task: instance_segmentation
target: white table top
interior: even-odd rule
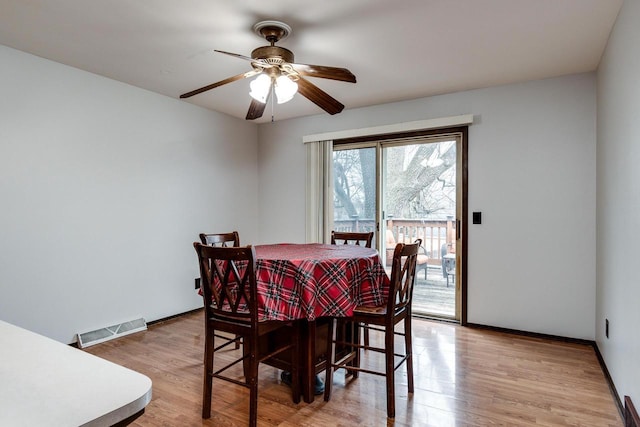
[[[141,411],[151,400],[151,380],[146,376],[72,347],[2,321],[0,321],[0,426],[110,426]]]

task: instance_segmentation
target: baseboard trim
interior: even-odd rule
[[[169,316],[151,321],[147,322],[148,326],[157,324],[165,322],[173,319],[204,310],[204,307],[200,307],[195,309],[180,313]]]
[[[596,354],[598,360],[606,380],[609,386],[610,391],[618,408],[620,415],[625,419],[625,413],[622,401],[618,393],[612,378],[607,367],[603,357],[595,340],[592,345]]]
[[[468,323],[466,326],[471,328],[484,329],[510,334],[551,340],[562,342],[591,346],[594,350],[602,371],[604,375],[615,403],[621,416],[625,419],[625,411],[621,400],[614,383],[603,358],[595,341],[554,335],[531,332],[485,325],[472,323]]]
[[[412,317],[415,318],[423,320],[433,321],[453,324],[460,325],[460,321],[454,318],[450,317],[443,317],[432,315],[421,314],[412,313]]]
[[[640,418],[636,409],[629,396],[625,396],[624,400],[625,402],[625,414],[624,412],[625,427],[640,427]]]
[[[592,346],[596,342],[590,340],[580,339],[554,335],[532,332],[486,325],[471,323],[467,323],[467,327],[482,329],[492,330],[498,332],[506,333],[516,335],[525,336],[535,338],[547,339],[557,341],[586,345]]]

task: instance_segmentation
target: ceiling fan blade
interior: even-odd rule
[[[232,56],[241,59],[254,63],[258,64],[260,67],[265,68],[270,68],[274,65],[268,63],[265,61],[261,59],[254,59],[250,57],[243,55],[238,54],[219,50],[213,50],[216,52]]]
[[[251,58],[243,55],[238,54],[214,49],[214,51],[220,53],[236,57],[242,59],[250,61],[255,61]]]
[[[324,66],[303,64],[290,64],[299,74],[304,76],[322,78],[335,80],[356,83],[356,78],[347,68],[341,68]]]
[[[246,75],[251,73],[243,73],[238,75],[237,75],[209,85],[203,87],[180,95],[181,99],[190,97],[212,89],[223,85],[229,83],[242,79],[250,76]]]
[[[263,114],[266,107],[267,103],[262,103],[252,98],[251,105],[250,103],[249,109],[246,116],[246,120],[254,120],[260,118]],[[268,102],[268,97],[267,100]]]
[[[339,113],[344,109],[344,105],[319,88],[309,81],[301,77],[298,79],[298,92],[305,97],[317,105],[328,113],[332,115]]]

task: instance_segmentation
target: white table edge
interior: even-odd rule
[[[152,397],[152,382],[147,376],[89,353],[0,320],[0,425],[44,425],[39,423],[52,423],[59,425],[100,427],[113,425],[142,412]]]

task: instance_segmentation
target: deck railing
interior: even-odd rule
[[[399,219],[395,218],[386,220],[385,233],[385,246],[390,246],[397,242],[409,243],[414,241],[418,238],[422,239],[422,245],[427,252],[430,264],[440,264],[443,253],[455,252],[455,247],[456,225],[455,221],[452,217],[445,220],[431,220]],[[334,221],[334,229],[337,231],[344,231],[363,232],[376,231],[376,224],[374,220],[358,219],[348,220]],[[447,251],[443,252],[443,244]]]

